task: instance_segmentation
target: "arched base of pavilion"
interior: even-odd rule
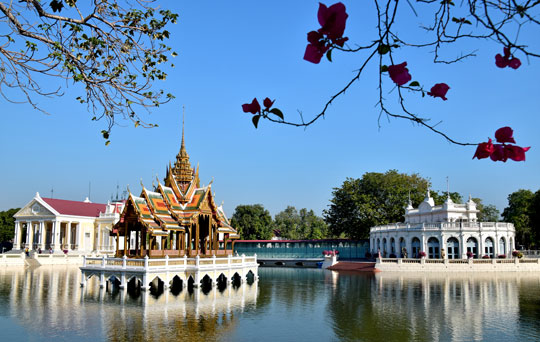
[[[144,291],[154,289],[161,290],[180,286],[184,287],[188,286],[197,288],[204,286],[214,287],[218,286],[239,285],[249,280],[258,281],[258,265],[256,255],[252,257],[240,256],[234,257],[230,255],[226,258],[198,258],[200,257],[171,259],[167,257],[163,259],[151,259],[147,257],[139,259],[97,257],[85,257],[81,269],[82,274],[81,281],[81,286],[86,286],[87,281],[93,276],[99,279],[99,287],[117,286],[121,289],[132,287],[136,287]]]

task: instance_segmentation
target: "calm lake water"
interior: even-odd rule
[[[159,296],[147,292],[137,293],[100,290],[96,281],[92,279],[86,288],[79,288],[80,272],[76,267],[55,266],[26,269],[0,267],[0,336],[2,341],[254,341],[480,341],[540,341],[540,274],[504,274],[410,275],[382,273],[375,275],[351,274],[311,269],[259,268],[259,283],[233,288],[189,291],[185,289],[174,294],[167,290]]]

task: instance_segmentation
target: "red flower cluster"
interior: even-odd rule
[[[439,97],[443,99],[445,101],[447,100],[446,95],[447,92],[450,88],[447,84],[443,83],[437,83],[439,84],[435,84],[427,94],[433,97]]]
[[[505,162],[509,159],[516,161],[525,161],[525,154],[531,147],[522,147],[515,145],[509,145],[505,143],[515,143],[515,139],[513,137],[513,130],[509,127],[502,127],[495,132],[495,138],[500,144],[493,144],[491,139],[489,137],[488,142],[479,143],[473,158],[483,159],[490,157],[494,161],[500,161]]]
[[[407,68],[406,69],[407,63],[408,62],[404,62],[396,65],[392,65],[388,66],[388,72],[391,79],[399,86],[401,86],[405,84],[411,80],[412,78]]]
[[[330,256],[339,255],[339,251],[337,250],[325,250],[321,253],[326,256]]]
[[[348,15],[346,11],[345,5],[340,2],[328,7],[320,2],[319,6],[318,15],[318,20],[321,27],[319,30],[309,32],[307,36],[308,44],[305,51],[304,59],[315,64],[319,63],[323,55],[334,45],[342,47],[348,38],[343,36]]]
[[[511,59],[510,48],[505,46],[503,50],[504,56],[498,53],[495,57],[495,64],[500,68],[510,67],[514,69],[518,69],[521,65],[521,61],[517,58],[513,57]]]
[[[256,114],[261,112],[261,107],[257,99],[255,97],[252,102],[253,103],[247,103],[242,105],[242,108],[245,113],[249,113]],[[268,97],[263,100],[263,106],[264,104],[266,110],[269,110],[272,106],[275,101],[270,100]]]
[[[248,103],[242,105],[242,108],[245,113],[249,113],[247,112],[254,114],[260,113],[261,109],[260,105],[257,99],[255,97],[252,102],[253,103],[248,104]]]

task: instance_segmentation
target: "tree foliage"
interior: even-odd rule
[[[513,223],[516,231],[516,241],[518,245],[523,245],[527,248],[534,244],[531,228],[531,204],[536,194],[529,190],[521,189],[508,195],[508,207],[505,208],[502,214],[504,221]]]
[[[329,208],[324,211],[323,216],[329,227],[330,233],[335,236],[344,236],[356,239],[369,238],[369,227],[396,222],[402,222],[404,218],[404,208],[408,202],[409,194],[413,206],[417,206],[425,199],[426,191],[430,184],[428,180],[416,174],[411,175],[400,173],[396,170],[390,170],[385,173],[365,173],[361,179],[347,178],[340,188],[334,188],[330,202]],[[434,199],[436,205],[443,203],[447,196],[432,190],[431,195]],[[461,203],[461,196],[455,192],[449,195],[455,203]]]
[[[12,240],[14,238],[15,220],[13,216],[21,209],[19,208],[13,208],[15,209],[10,209],[6,211],[0,211],[0,242],[4,242]]]
[[[167,10],[150,7],[154,0],[98,0],[81,2],[76,0],[55,0],[44,2],[37,0],[0,1],[0,11],[3,15],[0,20],[4,25],[3,41],[0,47],[0,95],[13,102],[27,101],[36,109],[43,110],[37,103],[36,97],[62,96],[64,88],[72,84],[80,85],[75,88],[76,99],[93,114],[92,120],[106,119],[108,126],[102,133],[107,142],[112,127],[119,118],[132,120],[135,126],[154,127],[139,116],[139,109],[157,106],[172,99],[173,95],[155,88],[154,82],[168,77],[163,67],[175,53],[164,43],[169,37],[168,24],[176,22],[178,15]]]
[[[237,229],[239,234],[242,239],[254,240],[263,239],[269,239],[273,236],[272,227],[273,227],[272,218],[267,210],[260,204],[255,204],[253,205],[240,205],[236,207],[231,219],[231,225]]]
[[[500,221],[500,212],[496,207],[495,205],[490,204],[484,205],[482,199],[478,198],[473,198],[473,200],[477,205],[477,210],[479,210],[479,213],[477,215],[477,220],[481,222],[496,222]]]
[[[315,215],[314,211],[303,208],[298,212],[294,206],[287,206],[287,208],[281,212],[275,215],[274,221],[274,225],[276,232],[279,232],[280,237],[287,239],[322,239],[327,237],[327,226],[323,219]]]

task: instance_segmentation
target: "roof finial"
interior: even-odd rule
[[[447,183],[447,198],[450,198],[449,189],[449,178],[447,175],[446,179]]]
[[[185,113],[185,105],[183,105],[183,109],[182,126],[182,134],[181,149],[185,149],[184,138],[184,129]]]

